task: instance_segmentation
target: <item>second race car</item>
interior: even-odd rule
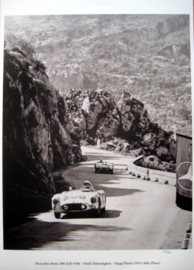
[[[114,169],[114,164],[106,161],[104,161],[101,159],[100,161],[95,163],[94,165],[95,173],[101,172],[108,173],[113,173]]]

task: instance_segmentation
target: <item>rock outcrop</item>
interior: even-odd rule
[[[116,104],[113,97],[108,91],[100,89],[96,90],[83,90],[71,89],[69,93],[66,98],[67,103],[70,116],[73,115],[72,119],[74,119],[74,126],[77,126],[79,133],[82,132],[82,138],[88,140],[88,143],[95,144],[98,138],[102,139],[105,141],[113,139],[117,133],[117,131],[119,124],[119,117],[116,111]]]
[[[135,162],[136,165],[152,169],[160,170],[162,171],[175,172],[176,168],[176,163],[175,165],[172,161],[170,162],[161,161],[161,159],[156,156],[150,155],[151,156],[143,157],[141,158],[136,161]]]
[[[170,161],[175,160],[176,150],[176,144],[172,132],[168,132],[163,129],[157,124],[150,121],[147,110],[144,108],[144,104],[140,101],[132,97],[130,93],[125,90],[118,105],[118,110],[120,117],[120,125],[117,133],[118,137],[128,140],[130,150],[142,148],[146,155],[154,155],[158,156],[161,160]]]
[[[23,42],[20,42],[15,46],[6,41],[4,53],[4,89],[3,112],[3,150],[4,180],[6,183],[19,184],[38,190],[44,190],[47,192],[55,192],[56,186],[52,174],[52,172],[82,159],[78,136],[71,136],[68,131],[68,119],[65,100],[50,83],[43,63],[35,59],[33,49]]]
[[[124,91],[120,100],[117,104],[111,94],[111,93],[105,90],[80,90],[72,89],[66,98],[69,113],[72,117],[73,121],[72,130],[75,130],[75,126],[82,138],[87,140],[89,144],[96,144],[99,138],[103,144],[102,147],[110,150],[120,151],[126,154],[131,151],[135,151],[142,154],[149,155],[155,155],[160,159],[168,162],[175,161],[175,156],[176,144],[173,138],[173,132],[168,132],[163,129],[157,124],[150,121],[147,110],[144,108],[144,104],[139,100],[132,97],[129,91]]]

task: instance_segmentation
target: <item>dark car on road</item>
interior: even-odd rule
[[[106,161],[98,161],[100,162],[96,162],[94,165],[95,173],[100,173],[98,172],[107,173],[113,173],[114,168],[114,164]]]

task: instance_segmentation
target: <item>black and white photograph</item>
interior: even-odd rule
[[[79,14],[79,13],[7,15],[4,17],[3,40],[2,154],[2,215],[3,233],[2,248],[4,252],[28,251],[71,252],[115,251],[122,258],[121,252],[161,251],[169,256],[176,251],[192,254],[192,153],[192,41],[192,15],[184,13],[150,14],[132,13],[126,12]],[[62,260],[41,259],[39,254],[39,259],[35,260],[33,269],[56,269],[90,269],[94,268],[121,269],[166,269],[158,258],[139,260],[137,255],[133,258],[127,255],[122,259],[101,257],[92,260],[85,255],[87,259],[74,261],[66,256]],[[113,1],[101,1],[109,4]]]

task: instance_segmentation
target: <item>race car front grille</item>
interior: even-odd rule
[[[75,203],[73,204],[67,204],[69,212],[70,211],[72,211],[81,210],[79,211],[84,210],[86,209],[86,205],[82,204]]]

